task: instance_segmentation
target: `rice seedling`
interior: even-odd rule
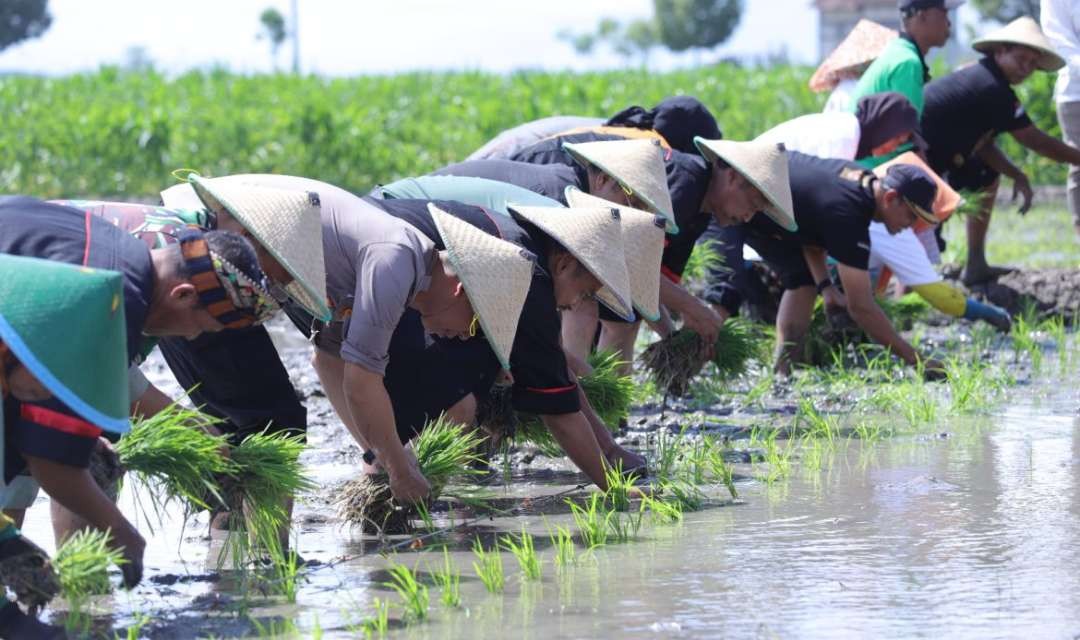
[[[683,518],[683,512],[681,506],[678,502],[670,502],[652,497],[645,497],[643,501],[652,517],[654,523],[670,524],[681,522]]]
[[[112,585],[108,576],[108,566],[113,565],[119,566],[125,562],[121,552],[110,547],[110,534],[106,531],[84,529],[73,534],[64,541],[53,556],[52,563],[60,581],[61,593],[69,600],[83,600],[90,596],[112,593]]]
[[[898,299],[888,298],[882,298],[878,300],[880,306],[895,327],[901,330],[910,330],[916,321],[925,319],[933,308],[922,297],[915,293],[909,293]]]
[[[550,539],[555,552],[554,561],[557,568],[564,568],[576,563],[576,548],[569,530],[565,527],[561,526],[556,526],[555,532],[550,532]]]
[[[438,496],[452,479],[482,473],[472,465],[479,460],[477,452],[484,441],[478,433],[441,416],[427,424],[412,444],[420,470],[432,486],[432,499]],[[338,513],[347,524],[359,527],[366,532],[385,534],[407,533],[413,530],[411,520],[420,513],[415,505],[402,505],[393,500],[387,475],[365,476],[349,482],[339,491],[336,501]]]
[[[1064,316],[1059,314],[1049,318],[1041,323],[1040,329],[1047,334],[1053,339],[1058,355],[1058,359],[1059,371],[1063,373],[1069,368],[1070,352],[1067,337],[1065,320]]]
[[[380,637],[385,637],[389,629],[389,602],[375,597],[373,601],[374,613],[362,621],[357,630],[362,632],[365,638]]]
[[[204,429],[220,421],[199,411],[173,404],[157,414],[136,421],[130,432],[116,443],[115,449],[121,465],[138,481],[148,486],[147,493],[159,520],[164,508],[173,502],[179,502],[188,514],[221,504],[224,500],[223,491],[218,479],[234,473],[236,466],[235,462],[221,454],[226,442],[224,437],[210,435]]]
[[[479,538],[474,541],[473,552],[477,560],[473,562],[474,570],[486,589],[491,593],[501,593],[504,588],[505,579],[501,556],[497,547],[490,550],[485,550]]]
[[[142,635],[143,629],[150,623],[152,619],[150,615],[144,613],[140,613],[135,615],[131,624],[126,628],[124,637],[128,640],[138,640]],[[116,640],[120,638],[119,634],[114,634]]]
[[[667,497],[663,502],[676,506],[680,513],[698,511],[705,505],[706,495],[695,485],[683,480],[668,480],[658,484],[659,493]]]
[[[987,366],[979,361],[969,362],[957,358],[951,358],[946,363],[948,384],[950,389],[951,409],[956,414],[967,414],[985,410],[994,397],[1001,389],[1000,385],[990,379],[986,372]]]
[[[503,536],[501,541],[502,547],[508,551],[517,559],[522,575],[526,580],[533,581],[540,580],[542,572],[540,559],[535,550],[533,538],[523,527],[519,538],[509,535]]]
[[[1026,314],[1021,314],[1015,318],[1010,334],[1013,345],[1014,356],[1018,359],[1023,354],[1027,354],[1033,373],[1038,374],[1041,370],[1043,354],[1042,347],[1037,337],[1038,328],[1033,320],[1029,320]]]
[[[688,260],[683,272],[683,280],[689,283],[706,283],[709,273],[718,269],[726,269],[724,258],[718,242],[714,240],[705,240],[696,244]]]
[[[443,548],[443,565],[439,570],[431,572],[432,578],[440,589],[440,600],[446,608],[457,608],[461,605],[460,590],[460,574],[450,557],[449,550]]]
[[[807,438],[823,441],[830,450],[834,447],[840,428],[838,421],[834,416],[826,416],[818,411],[810,399],[801,399],[795,418],[796,429],[802,429]]]
[[[732,318],[725,322],[714,345],[712,359],[708,357],[705,342],[695,333],[686,329],[680,330],[646,348],[639,357],[658,387],[676,396],[685,396],[689,388],[690,381],[698,375],[707,363],[712,362],[715,368],[716,378],[721,381],[732,379],[746,372],[749,363],[763,355],[763,340],[761,334],[750,322],[737,318]]]
[[[586,548],[590,550],[604,545],[608,542],[610,520],[617,514],[604,508],[604,498],[602,494],[594,493],[588,497],[585,506],[581,506],[571,499],[566,500],[570,507],[572,515]]]
[[[621,421],[629,417],[629,410],[638,393],[633,377],[621,374],[622,361],[616,351],[593,352],[589,357],[589,363],[592,368],[591,373],[580,377],[578,381],[590,405],[602,422],[613,432],[617,430]],[[517,441],[530,443],[540,449],[543,454],[553,457],[562,455],[561,448],[537,415],[518,413],[516,417],[516,432],[512,434]]]
[[[856,424],[852,431],[852,435],[865,442],[875,442],[886,436],[886,431],[881,425],[865,420]]]
[[[110,534],[106,531],[85,529],[75,533],[65,540],[57,550],[52,560],[60,585],[60,592],[68,602],[69,612],[65,619],[65,627],[70,634],[86,635],[89,631],[92,619],[83,612],[89,597],[111,593],[113,588],[108,575],[109,565],[119,566],[125,562],[120,551],[110,547]]]
[[[773,431],[763,442],[765,448],[764,455],[767,471],[765,475],[761,478],[766,484],[770,485],[789,476],[790,472],[790,461],[793,451],[791,441],[782,449],[777,443],[778,431]]]
[[[686,434],[688,428],[684,425],[679,432],[673,436],[667,430],[662,430],[658,434],[654,458],[652,465],[656,478],[663,480],[671,478],[675,475]]]
[[[610,508],[617,511],[625,511],[629,509],[632,497],[640,493],[636,488],[635,483],[638,477],[636,474],[627,475],[622,472],[620,464],[614,467],[608,465],[605,469],[605,474],[607,489],[603,494],[605,499],[605,504]]]
[[[393,589],[401,598],[405,622],[419,622],[427,619],[429,604],[429,595],[427,586],[417,580],[413,570],[402,564],[393,564],[388,569],[391,580],[382,584]]]
[[[642,502],[638,509],[625,512],[609,512],[607,520],[610,531],[610,535],[609,539],[619,543],[626,543],[636,538],[642,524],[646,507],[646,503]]]

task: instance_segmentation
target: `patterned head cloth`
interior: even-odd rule
[[[278,307],[268,289],[266,277],[260,269],[253,249],[248,245],[242,254],[248,264],[236,264],[226,259],[216,251],[212,250],[206,234],[196,228],[180,232],[179,242],[190,280],[195,286],[201,303],[215,319],[229,329],[243,328],[263,323],[277,311]]]

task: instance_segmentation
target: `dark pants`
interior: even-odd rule
[[[453,339],[427,339],[418,311],[406,309],[391,338],[388,363],[384,376],[384,385],[390,397],[398,435],[403,444],[417,435],[428,421],[435,419],[471,393],[479,397],[490,389],[501,368],[493,352],[482,337],[464,341]],[[294,305],[286,304],[285,310],[292,322],[310,337],[310,332],[323,330],[323,323],[314,320],[310,314]]]
[[[205,334],[194,340],[167,338],[160,341],[159,345],[167,363],[182,387],[189,390],[192,401],[204,411],[224,421],[219,428],[237,442],[252,433],[287,431],[303,435],[307,428],[307,413],[294,388],[265,327],[252,328]]]

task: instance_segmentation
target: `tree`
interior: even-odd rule
[[[23,40],[40,37],[51,25],[52,18],[47,9],[47,0],[3,0],[0,4],[0,51]]]
[[[286,37],[285,18],[276,8],[267,8],[260,15],[260,23],[262,27],[262,32],[257,36],[259,39],[266,38],[270,43],[271,52],[275,69],[277,68],[277,60],[278,52]]]
[[[1038,21],[1040,17],[1040,0],[972,0],[972,4],[983,18],[1001,23],[1007,23],[1019,17],[1029,16]]]
[[[660,42],[671,51],[679,52],[697,48],[710,49],[727,40],[733,32],[741,17],[742,11],[742,0],[654,0],[655,23]]]

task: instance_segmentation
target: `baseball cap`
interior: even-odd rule
[[[922,10],[934,8],[939,8],[949,10],[956,8],[963,4],[966,0],[898,0],[898,9],[902,12]]]
[[[937,193],[937,184],[926,171],[917,166],[909,164],[896,164],[888,169],[882,184],[888,189],[897,191],[918,217],[930,224],[935,225],[939,222],[933,212],[933,206]]]

